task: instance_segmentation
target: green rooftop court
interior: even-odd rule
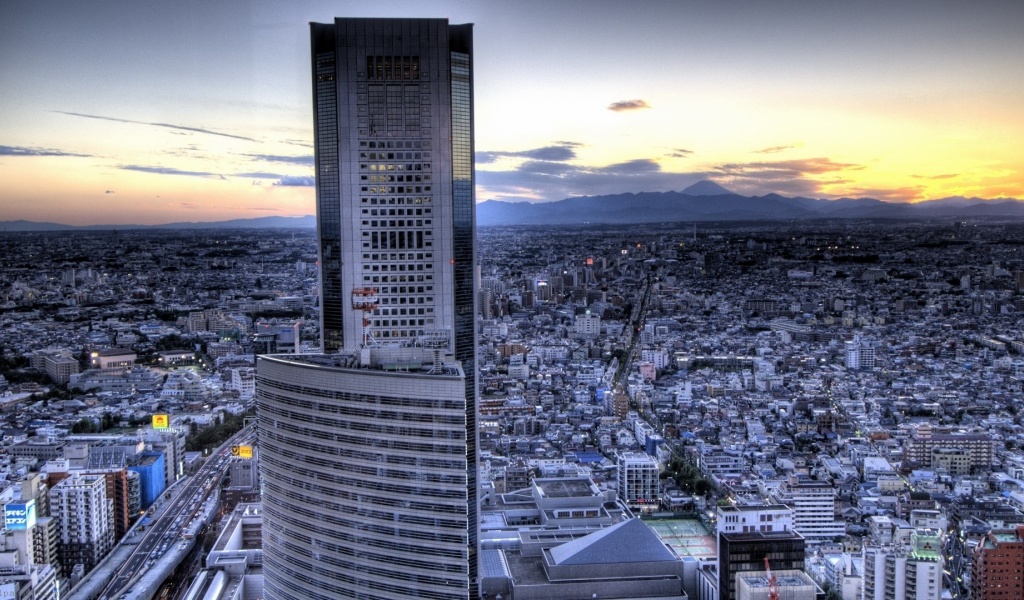
[[[713,534],[699,519],[680,518],[658,519],[645,520],[646,524],[656,532],[663,542],[673,549],[679,557],[684,557],[690,556],[699,558],[714,557],[717,553],[717,545]]]

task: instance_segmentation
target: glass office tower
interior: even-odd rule
[[[311,24],[316,179],[323,356],[259,358],[257,386],[264,499],[264,567],[267,598],[475,598],[477,547],[475,240],[473,153],[472,25],[449,25],[445,19],[337,19],[332,24]]]

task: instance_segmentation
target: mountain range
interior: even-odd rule
[[[253,229],[286,228],[316,229],[316,217],[307,215],[299,217],[289,217],[273,216],[210,222],[182,222],[154,225],[141,225],[135,224],[75,226],[49,222],[38,222],[22,220],[10,221],[0,221],[0,232],[82,231],[137,230],[168,230],[179,229],[186,230],[219,229]]]
[[[979,198],[951,197],[914,203],[897,203],[868,198],[842,198],[834,200],[775,195],[745,196],[734,193],[716,183],[704,179],[680,191],[627,193],[611,195],[577,197],[551,202],[538,203],[489,200],[477,204],[477,224],[482,227],[501,225],[606,225],[708,221],[775,221],[821,219],[910,219],[933,218],[1024,218],[1024,200],[1012,198],[983,199]],[[300,217],[283,217],[275,216],[212,222],[181,222],[156,225],[106,225],[74,226],[48,222],[16,221],[0,221],[0,232],[67,231],[150,229],[215,229],[316,228],[316,217],[308,215]]]
[[[743,196],[732,192],[713,182],[704,180],[681,191],[628,193],[611,195],[579,197],[544,203],[485,201],[477,205],[477,222],[479,226],[506,225],[538,225],[631,224],[663,222],[722,221],[765,221],[820,219],[890,219],[1008,217],[1024,219],[1024,201],[1012,198],[990,199],[951,197],[911,204],[888,202],[870,198],[843,198],[834,200],[799,197],[790,198],[775,194],[760,196]]]

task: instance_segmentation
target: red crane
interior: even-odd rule
[[[768,556],[766,555],[764,559],[768,582],[768,600],[778,600],[779,596],[778,583],[776,577],[772,574]]]

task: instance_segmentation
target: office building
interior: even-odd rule
[[[233,598],[257,598],[261,596],[261,578],[259,566],[262,562],[263,554],[261,545],[262,509],[260,503],[243,503],[235,507],[221,526],[220,533],[206,557],[205,566],[192,581],[183,597],[187,599],[226,600]]]
[[[980,541],[973,554],[970,579],[971,597],[975,600],[993,600],[999,598],[1024,598],[1024,583],[1021,579],[1021,575],[1024,571],[1024,525],[1011,530],[994,530],[987,533]]]
[[[683,584],[685,566],[683,560],[664,544],[655,532],[640,519],[633,518],[568,541],[559,540],[559,532],[531,535],[523,532],[521,547],[514,551],[486,550],[486,563],[504,566],[482,584],[482,591],[490,598],[506,597],[520,600],[575,600],[583,598],[602,598],[616,600],[636,600],[646,598],[657,600],[686,600]]]
[[[586,312],[575,316],[575,331],[576,335],[586,337],[595,337],[600,334],[601,322],[601,316],[588,310]]]
[[[805,566],[805,538],[794,531],[755,531],[757,532],[737,533],[719,532],[718,537],[718,600],[734,600],[738,598],[740,576],[752,573],[763,573],[765,569],[765,557],[767,557],[773,570],[785,571],[790,570],[803,571]]]
[[[473,168],[472,25],[450,25],[444,19],[337,19],[332,24],[311,24],[321,323],[323,355],[260,356],[256,365],[265,528],[263,532],[266,599],[364,598],[468,598],[477,596],[476,340]]]
[[[836,494],[832,484],[795,476],[791,476],[781,487],[776,494],[777,501],[793,509],[793,528],[808,540],[821,541],[839,539],[845,535],[845,523],[836,519]]]
[[[81,565],[86,574],[113,548],[113,501],[107,499],[105,478],[101,475],[83,475],[73,474],[56,485],[49,491],[51,516],[57,520],[60,543],[59,558],[64,575],[72,572],[76,565]]]
[[[265,593],[266,599],[401,598],[469,598],[471,550],[477,527],[468,509],[472,501],[467,474],[475,468],[473,457],[467,454],[464,389],[464,375],[455,362],[433,372],[418,369],[417,348],[382,349],[381,361],[373,351],[370,365],[362,366],[360,352],[325,355],[265,355],[258,358],[261,464],[265,526],[263,530]]]
[[[313,84],[318,226],[321,286],[321,321],[324,352],[358,348],[370,337],[380,342],[412,341],[425,329],[454,328],[456,358],[465,362],[473,359],[475,301],[471,25],[449,26],[445,19],[338,19],[332,24],[312,24]]]
[[[802,571],[788,570],[774,570],[770,572],[766,571],[759,573],[747,573],[737,578],[737,593],[736,600],[771,600],[774,592],[776,598],[784,598],[788,600],[816,600],[820,589],[809,575]],[[773,593],[771,578],[775,579],[775,590]]]
[[[148,451],[140,454],[127,469],[138,474],[140,479],[140,500],[142,509],[147,509],[156,501],[166,488],[165,481],[165,456],[162,452]]]
[[[619,497],[630,506],[640,508],[648,507],[652,510],[656,508],[660,497],[659,488],[659,477],[660,471],[657,461],[649,455],[643,452],[624,452],[617,455],[618,475],[618,489]]]
[[[141,488],[136,474],[123,466],[117,467],[112,466],[103,468],[92,468],[76,471],[80,475],[100,476],[104,478],[106,497],[111,500],[112,511],[113,534],[116,540],[123,537],[141,508],[139,493]],[[132,491],[136,491],[133,499]]]
[[[871,369],[875,367],[876,363],[876,343],[872,340],[862,339],[858,334],[853,340],[845,342],[845,361],[847,369]]]
[[[938,600],[942,594],[943,561],[942,556],[942,540],[937,530],[917,529],[912,532],[908,543],[897,542],[893,544],[868,544],[863,548],[864,581],[863,596],[864,600]]]
[[[793,530],[793,510],[787,506],[775,504],[776,505],[735,505],[721,506],[717,508],[717,533],[783,532]]]

